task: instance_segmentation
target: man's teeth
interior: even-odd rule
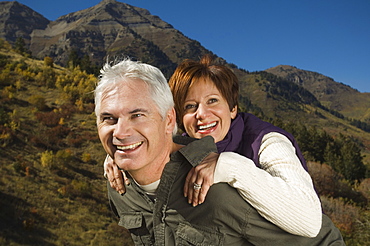
[[[214,122],[206,125],[199,125],[199,130],[202,130],[213,127],[218,123]]]
[[[142,144],[144,142],[139,142],[137,143],[125,146],[117,146],[117,149],[121,150],[125,150],[134,149]]]

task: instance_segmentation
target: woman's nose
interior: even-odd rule
[[[207,117],[208,113],[208,108],[202,104],[199,104],[196,112],[196,118],[199,119],[205,119]]]

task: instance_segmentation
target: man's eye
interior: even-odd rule
[[[105,122],[109,124],[114,124],[118,121],[116,119],[110,116],[104,116],[106,117],[102,117],[102,122]]]
[[[136,114],[132,114],[132,118],[137,118],[143,116],[143,114],[139,113],[134,113]]]

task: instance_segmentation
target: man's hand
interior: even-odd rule
[[[129,186],[130,183],[126,176],[124,171],[118,169],[118,167],[114,162],[112,158],[108,155],[107,156],[104,163],[104,165],[105,175],[108,180],[109,181],[112,188],[116,190],[119,194],[123,195],[126,191],[125,184]]]
[[[188,174],[186,178],[184,189],[184,196],[188,198],[188,202],[194,206],[196,206],[204,202],[206,196],[211,185],[213,185],[214,179],[214,175],[215,169],[219,154],[211,152],[197,167],[191,169]]]

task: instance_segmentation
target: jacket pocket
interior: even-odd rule
[[[136,246],[137,245],[154,245],[154,239],[152,242],[152,237],[148,229],[145,224],[145,220],[143,214],[140,212],[134,212],[130,213],[121,213],[120,215],[120,219],[118,225],[119,225],[129,230],[131,234],[131,236]]]
[[[203,228],[196,228],[188,224],[182,223],[180,223],[176,231],[176,245],[187,246],[191,245],[194,246],[208,246],[213,245],[211,246],[223,245],[223,235],[220,233],[213,231],[207,230]]]

